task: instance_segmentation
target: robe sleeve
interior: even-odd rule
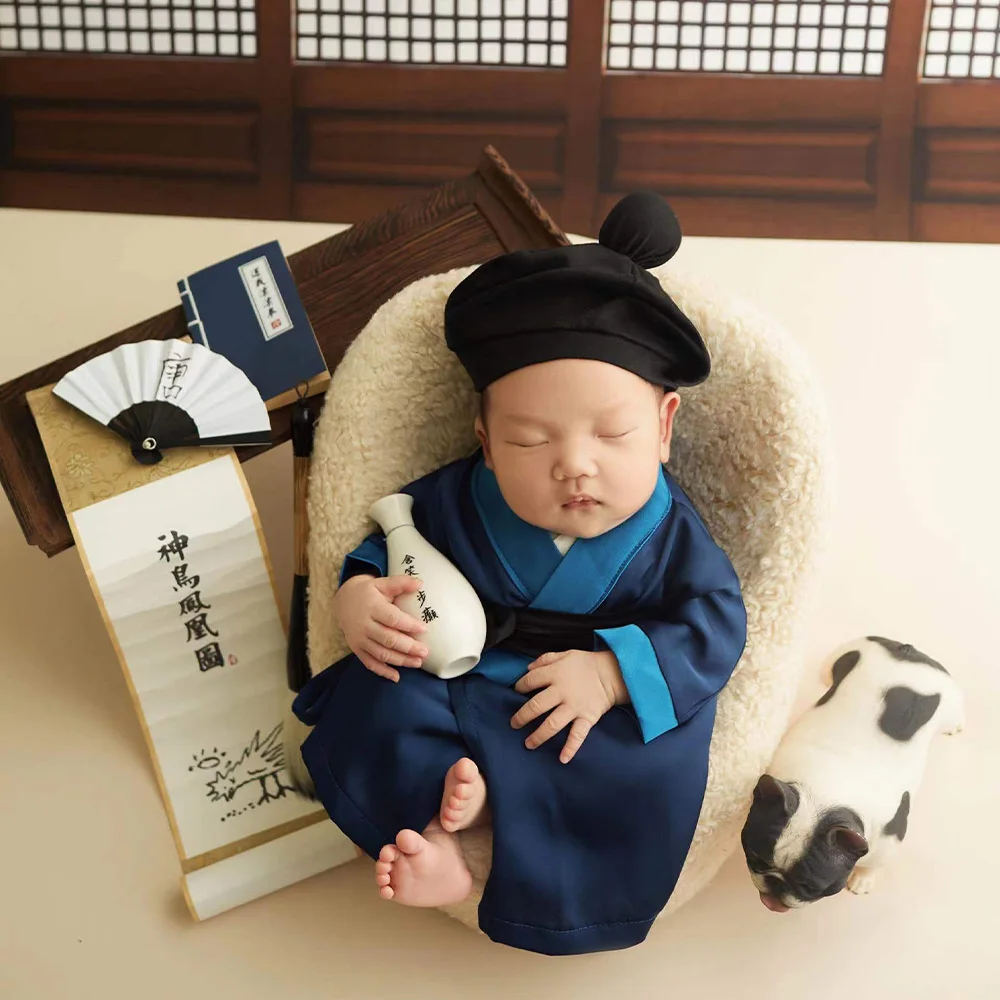
[[[365,573],[381,577],[387,575],[387,550],[385,536],[378,530],[370,534],[353,550],[346,556],[341,570],[338,586],[342,585],[345,581],[353,576]]]
[[[627,626],[595,630],[595,648],[609,648],[616,655],[645,743],[687,721],[726,685],[743,652],[746,640],[746,613],[737,576],[726,556],[694,514],[689,516],[677,542],[680,552],[659,612],[648,614]]]

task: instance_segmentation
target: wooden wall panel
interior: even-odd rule
[[[8,166],[13,169],[65,169],[122,173],[190,174],[245,178],[257,175],[257,110],[221,110],[202,105],[183,108],[167,108],[145,105],[105,106],[15,102],[9,108]]]
[[[937,241],[957,243],[1000,243],[1000,203],[987,204],[952,202],[916,202],[913,211],[913,230],[912,239],[923,241]]]
[[[133,56],[27,55],[5,52],[0,57],[0,98],[112,101],[122,100],[141,101],[211,102],[238,101],[256,98],[260,84],[261,64],[256,60],[238,60],[172,57],[168,58],[149,58]]]
[[[874,198],[873,169],[877,135],[876,129],[819,130],[809,127],[795,129],[763,125],[751,127],[640,122],[607,122],[602,189],[623,192],[642,186],[676,193],[786,196],[805,195],[818,198]]]
[[[873,201],[839,200],[817,200],[752,196],[702,196],[671,193],[669,199],[686,234],[704,236],[727,236],[757,238],[770,238],[871,240],[876,238]],[[597,199],[597,215],[604,218],[624,192],[602,192]]]
[[[921,83],[917,92],[913,198],[911,239],[954,242],[1000,242],[1000,81],[935,81]]]
[[[602,167],[595,217],[603,218],[619,197],[641,185],[662,192],[676,208],[686,232],[697,235],[848,239],[875,239],[876,165],[882,103],[882,83],[876,78],[825,78],[612,72],[604,77]]]
[[[478,119],[443,115],[413,114],[401,109],[395,113],[311,112],[302,116],[299,121],[300,175],[303,180],[376,184],[433,185],[467,174],[467,164],[475,161],[484,146],[491,143],[504,150],[505,157],[518,164],[518,174],[534,189],[556,190],[562,186],[565,131],[564,123],[557,119],[532,121],[521,118],[500,118]]]
[[[784,122],[796,124],[838,122],[864,126],[878,126],[882,84],[877,78],[819,78],[758,75],[736,76],[711,73],[672,73],[608,72],[604,79],[602,110],[605,118],[637,120],[716,122]]]
[[[916,113],[916,125],[923,128],[946,127],[973,129],[977,128],[1000,127],[1000,83],[992,81],[935,80],[922,82],[917,90]]]
[[[137,173],[124,174],[72,171],[0,169],[0,205],[56,210],[73,210],[103,212],[119,212],[156,215],[167,214],[229,218],[268,218],[261,196],[257,179],[207,178],[188,176],[160,176]]]
[[[939,201],[956,200],[969,201],[1000,202],[1000,130],[925,129],[919,132],[917,145],[919,186],[918,195],[919,200]]]
[[[275,149],[280,153],[280,115],[263,115],[276,81],[265,77],[269,63],[261,60],[3,54],[0,63],[0,204],[36,208],[239,217],[288,217],[291,186],[276,168]],[[277,182],[279,199],[271,193]]]
[[[348,108],[369,111],[398,111],[403,108],[407,113],[476,114],[509,112],[524,116],[562,114],[570,97],[566,74],[563,70],[526,68],[502,68],[428,65],[406,66],[395,64],[330,63],[320,65],[294,64],[294,101],[296,109],[327,109]]]

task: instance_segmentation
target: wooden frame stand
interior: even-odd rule
[[[486,145],[474,173],[441,186],[426,196],[382,213],[335,236],[290,256],[289,263],[330,372],[336,367],[349,344],[381,304],[410,283],[427,275],[479,263],[509,250],[566,245],[569,240],[495,148]],[[0,478],[27,541],[50,556],[73,546],[73,538],[25,395],[28,391],[53,383],[81,363],[125,343],[185,336],[186,330],[184,312],[180,305],[0,386]],[[272,411],[272,447],[290,439],[291,404]],[[269,448],[246,448],[236,451],[241,462]],[[315,414],[322,405],[322,395],[308,401]]]

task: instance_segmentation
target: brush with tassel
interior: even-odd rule
[[[293,452],[294,575],[289,620],[289,631],[286,658],[286,676],[290,695],[283,725],[286,767],[297,792],[311,799],[315,797],[314,785],[302,759],[301,746],[310,730],[292,711],[291,703],[312,676],[309,665],[307,636],[309,575],[308,546],[309,541],[308,486],[314,438],[314,416],[301,391],[293,409],[291,424]]]

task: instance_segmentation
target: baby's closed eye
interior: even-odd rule
[[[613,433],[599,433],[594,436],[601,440],[614,440],[623,439],[638,430],[638,428],[631,428],[626,430]],[[523,448],[534,448],[542,446],[549,443],[546,439],[541,441],[507,441],[506,443]]]

